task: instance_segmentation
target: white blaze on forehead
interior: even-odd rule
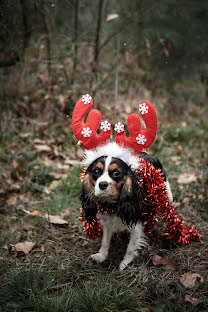
[[[96,180],[94,194],[95,192],[95,196],[98,196],[104,193],[106,193],[107,189],[105,190],[101,190],[99,186],[99,183],[102,182],[107,182],[109,184],[113,182],[112,178],[109,176],[108,169],[111,162],[112,158],[111,156],[108,156],[105,161],[104,170],[101,176]]]
[[[121,159],[124,162],[134,170],[138,169],[139,165],[139,161],[137,157],[133,152],[131,149],[123,147],[119,145],[115,142],[111,143],[110,143],[100,146],[93,150],[86,150],[85,153],[84,158],[82,162],[83,165],[88,167],[98,158],[104,156],[110,157],[117,158]]]
[[[108,169],[111,162],[112,158],[111,156],[107,156],[105,163],[105,167],[104,172],[108,172]]]

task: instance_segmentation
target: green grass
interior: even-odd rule
[[[71,168],[67,177],[68,178],[62,179],[62,180],[60,185],[47,197],[44,199],[42,210],[51,214],[58,215],[65,209],[69,208],[73,210],[73,209],[77,209],[80,205],[80,199],[79,201],[80,193],[80,188],[81,186],[79,180],[79,176],[81,169],[81,168],[76,166]]]
[[[29,311],[42,312],[61,311],[88,312],[111,311],[138,311],[138,302],[135,293],[131,287],[126,287],[125,280],[119,282],[111,277],[99,279],[99,281],[96,277],[83,282],[79,279],[79,286],[72,286],[71,283],[66,283],[63,279],[63,274],[58,274],[61,272],[44,272],[41,267],[39,269],[35,269],[31,266],[23,268],[14,268],[5,275],[0,286],[0,304],[5,311]]]
[[[206,282],[195,286],[191,293],[195,295],[199,292],[196,305],[185,302],[185,298],[187,292],[182,284],[177,280],[166,279],[162,280],[159,272],[149,273],[148,278],[146,282],[137,281],[134,276],[130,274],[122,276],[115,272],[103,276],[97,275],[85,275],[84,280],[82,273],[79,277],[79,268],[75,275],[68,279],[67,272],[60,268],[52,271],[48,270],[44,270],[44,260],[38,268],[31,265],[26,265],[22,268],[17,266],[12,268],[5,263],[1,265],[1,271],[6,271],[2,279],[0,286],[0,305],[4,312],[24,311],[37,312],[101,312],[110,311],[115,312],[122,311],[126,312],[135,311],[146,311],[165,312],[176,312],[185,311],[190,312],[201,311],[207,311],[208,305],[207,294],[208,296],[208,283]],[[132,286],[132,278],[135,279]]]

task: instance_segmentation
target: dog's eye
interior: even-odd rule
[[[97,176],[96,177],[100,176],[101,172],[101,170],[99,168],[95,168],[93,171],[93,175]]]
[[[120,177],[121,173],[116,169],[117,170],[113,170],[111,173],[111,175],[113,178],[117,178]]]

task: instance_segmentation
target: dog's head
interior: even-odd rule
[[[139,217],[139,213],[142,202],[141,192],[137,178],[128,164],[119,158],[108,156],[100,156],[91,163],[86,172],[85,178],[83,182],[81,199],[86,218],[89,222],[96,216],[97,210],[97,203],[117,204],[117,214],[125,224],[130,225],[136,223]]]

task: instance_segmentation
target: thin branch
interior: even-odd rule
[[[80,8],[79,0],[75,0],[75,9],[74,26],[74,41],[73,39],[74,45],[74,53],[73,68],[71,81],[72,85],[74,81],[74,78],[77,66],[78,56],[78,30],[79,12],[79,6]]]
[[[99,0],[98,13],[97,23],[96,36],[95,40],[94,57],[95,67],[99,66],[98,65],[99,57],[99,50],[100,38],[100,34],[102,19],[102,12],[104,1],[105,0]]]

